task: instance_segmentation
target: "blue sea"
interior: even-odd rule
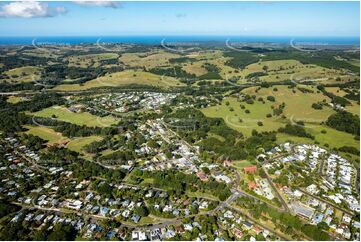
[[[173,42],[173,43],[200,42],[223,42],[227,41],[234,43],[266,43],[289,44],[292,39],[294,43],[301,43],[311,45],[360,45],[360,37],[271,37],[249,36],[63,36],[65,37],[57,36],[38,36],[30,37],[26,37],[0,37],[0,45],[30,45],[34,42],[37,43],[48,44],[71,45],[85,43],[95,43],[99,42],[104,43],[122,43],[135,44],[158,45],[163,41],[168,43]]]

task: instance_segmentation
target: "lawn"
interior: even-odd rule
[[[41,126],[31,126],[27,125],[24,127],[30,130],[26,131],[27,134],[31,134],[39,137],[43,139],[48,141],[49,145],[50,144],[58,143],[65,140],[68,140],[68,138],[63,136],[62,134],[53,130],[53,129]]]
[[[71,150],[75,151],[79,153],[84,153],[82,150],[83,147],[95,141],[99,141],[102,140],[102,137],[98,136],[91,136],[87,137],[80,137],[72,139],[67,145],[67,148]]]
[[[339,148],[343,146],[351,146],[359,149],[360,144],[358,140],[355,140],[353,135],[333,129],[325,125],[320,125],[306,124],[305,129],[311,134],[315,136],[315,141],[317,141],[322,146],[327,148],[325,145],[327,144],[331,149],[335,148]],[[308,138],[292,136],[287,134],[279,133],[277,135],[277,140],[279,143],[283,143],[287,141],[292,141],[296,143],[306,143],[313,144],[314,140],[308,139]],[[325,130],[327,132],[325,134],[321,133],[322,130]]]
[[[22,98],[18,96],[10,96],[9,98],[8,96],[7,102],[13,104],[15,104],[22,101]]]
[[[108,86],[110,87],[115,86],[119,86],[133,84],[147,85],[154,86],[163,87],[167,88],[168,87],[182,85],[179,81],[172,77],[160,76],[152,73],[140,71],[128,70],[126,71],[118,72],[105,75],[96,79],[89,81],[82,85],[76,84],[66,84],[60,85],[54,88],[54,90],[63,91],[84,90],[97,87],[103,87]]]
[[[85,125],[91,127],[107,127],[113,124],[116,124],[117,122],[115,119],[110,116],[103,117],[99,117],[86,112],[78,113],[74,113],[68,110],[67,108],[59,106],[53,106],[39,111],[32,114],[38,117],[51,117],[55,114],[56,119],[67,122],[73,123],[79,125]]]
[[[239,170],[241,170],[245,167],[254,165],[254,164],[247,160],[242,160],[238,161],[234,161],[232,162],[232,166]]]
[[[206,193],[202,192],[196,192],[186,191],[186,194],[190,197],[203,198],[216,201],[219,201],[219,198],[216,197],[211,194]]]

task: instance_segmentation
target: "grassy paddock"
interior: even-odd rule
[[[54,114],[56,117],[56,119],[67,122],[72,123],[79,125],[85,125],[91,127],[107,127],[113,124],[117,123],[115,119],[109,116],[105,117],[99,117],[86,112],[78,113],[74,113],[68,110],[67,108],[59,106],[54,106],[39,111],[32,114],[38,117],[46,117],[48,118],[53,116]]]
[[[148,85],[153,86],[168,88],[169,87],[183,85],[174,78],[164,76],[164,77],[151,73],[140,71],[128,70],[126,71],[118,72],[105,75],[96,79],[89,81],[82,85],[76,84],[66,84],[60,85],[54,88],[54,90],[61,91],[88,90],[87,89],[99,87],[113,87],[132,84]]]

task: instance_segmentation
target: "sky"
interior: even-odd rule
[[[360,36],[360,2],[354,2],[113,2],[105,1],[83,2],[15,2],[0,2],[0,36],[88,36],[149,35],[228,35],[261,36],[356,36]]]

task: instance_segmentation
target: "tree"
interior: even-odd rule
[[[65,225],[59,223],[55,225],[53,230],[49,235],[47,239],[47,240],[52,241],[67,241],[74,240],[75,236],[76,236],[76,232],[73,226],[69,225]]]
[[[137,206],[134,210],[134,213],[142,217],[145,217],[149,215],[149,211],[148,211],[147,207],[146,207],[142,205],[138,207]]]

